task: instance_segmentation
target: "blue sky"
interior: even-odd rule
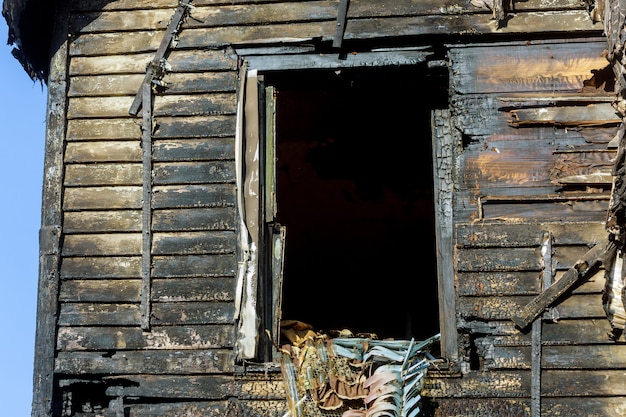
[[[11,48],[6,43],[8,31],[4,18],[0,17],[0,188],[1,202],[0,206],[3,235],[0,241],[0,294],[2,298],[0,305],[0,367],[2,374],[0,381],[0,402],[3,416],[20,417],[30,416],[32,396],[32,382],[38,270],[38,232],[40,225],[46,104],[47,89],[32,81],[11,54]]]

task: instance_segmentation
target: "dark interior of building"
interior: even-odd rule
[[[273,73],[266,77],[266,84],[276,87],[277,183],[278,222],[287,226],[282,318],[301,320],[324,332],[348,328],[354,333],[375,333],[379,338],[424,339],[439,332],[438,316],[432,157],[430,118],[432,108],[447,107],[447,80],[422,66]]]

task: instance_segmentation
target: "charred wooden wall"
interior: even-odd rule
[[[434,378],[427,390],[431,396],[440,397],[438,412],[441,416],[479,415],[606,416],[619,414],[626,404],[625,393],[618,381],[626,365],[625,347],[609,340],[610,327],[601,303],[605,278],[602,270],[560,299],[532,328],[518,329],[510,319],[568,269],[594,245],[607,237],[604,225],[608,203],[611,164],[616,152],[611,143],[620,119],[610,107],[610,85],[596,80],[606,66],[603,40],[566,41],[453,47],[450,51],[451,97],[452,117],[462,136],[459,146],[454,213],[455,224],[457,309],[460,355],[465,365],[460,378]],[[602,101],[610,118],[593,118],[590,108]],[[515,112],[533,114],[520,124]],[[582,107],[584,116],[577,116]]]
[[[54,353],[52,415],[206,416],[213,415],[284,415],[284,387],[278,372],[242,374],[234,361],[234,308],[237,240],[235,188],[235,141],[239,45],[328,44],[335,32],[338,1],[194,1],[194,7],[167,55],[166,88],[155,93],[152,167],[152,326],[149,332],[141,329],[142,247],[142,178],[141,119],[127,113],[176,6],[176,1],[81,0],[71,3],[66,67],[56,70],[67,82],[62,166],[54,176],[61,180],[62,230],[59,242],[59,280],[58,293],[50,292],[56,304]],[[566,191],[553,182],[563,166],[583,175],[589,159],[608,166],[604,150],[611,135],[597,128],[572,129],[552,126],[513,128],[501,97],[520,92],[572,92],[580,90],[592,71],[602,68],[601,41],[560,43],[450,48],[451,100],[455,125],[462,132],[454,210],[458,236],[458,316],[462,345],[469,372],[460,378],[434,377],[428,391],[435,398],[452,398],[439,406],[451,415],[470,415],[457,399],[486,399],[504,411],[492,415],[519,415],[505,410],[528,409],[530,383],[528,335],[520,334],[506,318],[510,311],[538,293],[539,241],[544,230],[554,231],[558,269],[566,268],[600,233],[608,192],[603,184]],[[553,36],[561,32],[599,33],[578,1],[561,1],[557,6],[538,0],[514,3],[515,15],[500,29],[489,11],[464,2],[446,6],[437,1],[396,0],[392,7],[380,1],[364,0],[351,3],[344,40],[357,48],[422,45],[441,39],[539,32]],[[562,385],[564,372],[581,376],[581,391],[607,407],[621,401],[616,387],[593,391],[594,378],[619,376],[620,363],[587,364],[585,353],[610,358],[618,348],[604,343],[597,281],[583,286],[562,308],[562,323],[545,325],[546,361],[546,389],[557,410],[584,403],[576,396],[562,404],[556,397],[570,396],[571,387]],[[536,219],[532,226],[484,225],[483,219]],[[561,220],[596,221],[582,225],[560,225]],[[576,365],[563,365],[560,356],[574,357]],[[582,373],[586,368],[613,370]],[[482,67],[487,61],[502,66]]]

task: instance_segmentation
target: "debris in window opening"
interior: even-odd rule
[[[416,417],[420,415],[420,403],[423,380],[429,367],[435,366],[438,361],[430,352],[430,346],[439,341],[439,334],[423,341],[407,340],[378,340],[374,338],[352,336],[348,328],[338,332],[348,337],[334,337],[313,331],[312,326],[295,320],[281,322],[282,334],[291,342],[278,348],[281,354],[281,369],[287,392],[287,403],[290,417],[364,417],[376,415]]]

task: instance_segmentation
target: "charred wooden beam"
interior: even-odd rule
[[[598,244],[591,249],[567,271],[565,275],[555,283],[548,288],[524,307],[519,314],[513,316],[511,319],[521,330],[527,328],[546,308],[550,306],[565,293],[582,280],[591,276],[604,264],[610,261],[613,257],[617,248],[616,244],[608,239],[606,241]]]

